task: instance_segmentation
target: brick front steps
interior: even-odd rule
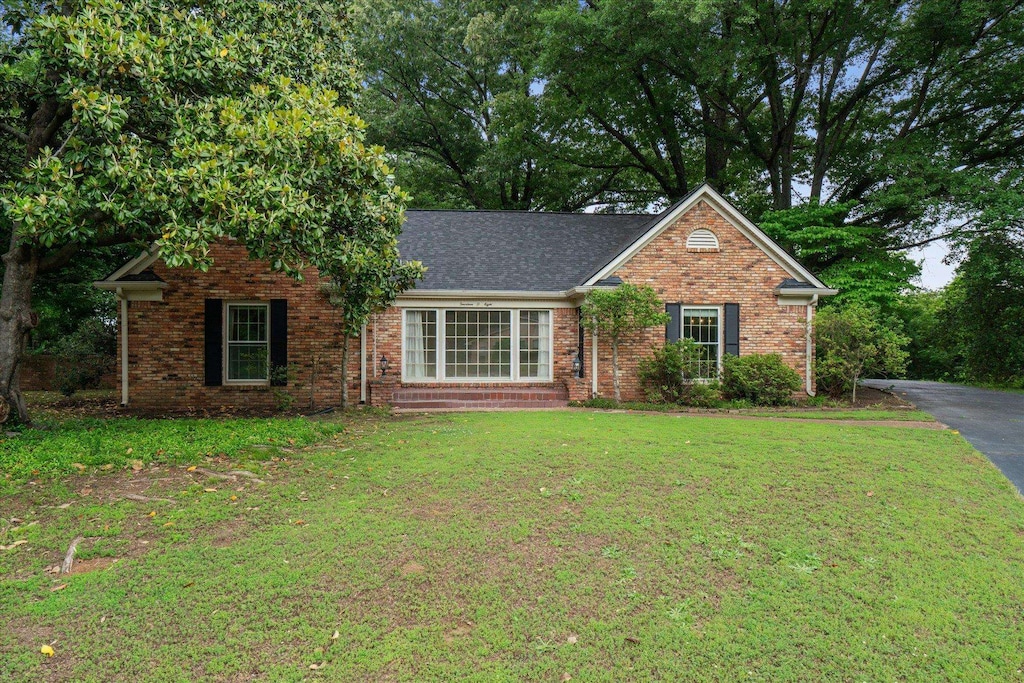
[[[419,388],[413,387],[401,387],[395,389],[391,404],[393,408],[407,410],[533,408],[565,408],[568,404],[568,393],[564,387],[500,387],[491,389],[484,387]]]

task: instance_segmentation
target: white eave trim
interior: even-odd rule
[[[93,286],[103,290],[112,291],[122,290],[129,291],[139,291],[162,290],[168,288],[168,283],[163,281],[126,281],[105,280],[92,282]]]
[[[397,297],[397,302],[409,299],[490,299],[541,300],[567,299],[570,293],[566,291],[527,291],[505,290],[422,290],[417,289],[404,292]]]
[[[655,225],[584,283],[581,287],[589,287],[611,275],[684,214],[701,201],[705,201],[746,237],[756,245],[791,276],[814,285],[817,293],[823,294],[828,288],[811,273],[777,245],[762,231],[744,216],[716,191],[708,185],[704,184],[673,209],[664,213]]]

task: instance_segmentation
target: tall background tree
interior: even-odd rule
[[[399,155],[398,180],[411,192],[417,207],[540,210],[579,210],[603,198],[617,183],[617,172],[605,173],[605,166],[588,170],[554,152],[551,140],[545,137],[538,61],[542,44],[542,11],[557,5],[556,0],[525,0],[518,2],[486,0],[357,0],[354,12],[358,55],[366,69],[368,89],[362,104],[371,123],[370,137]]]
[[[38,322],[32,307],[33,288],[42,274],[59,272],[84,254],[114,244],[155,242],[168,266],[209,266],[209,244],[228,235],[242,241],[253,257],[268,260],[273,268],[295,276],[309,264],[328,277],[344,274],[345,257],[355,243],[390,244],[393,258],[405,195],[393,184],[383,149],[365,143],[365,123],[351,110],[361,81],[350,49],[347,5],[245,0],[211,0],[207,2],[82,0],[67,3],[3,4],[0,138],[6,154],[0,161],[0,220],[9,237],[0,305],[0,395],[25,422],[29,417],[19,386],[19,365],[29,332]]]
[[[943,238],[965,246],[975,235],[1002,232],[1024,215],[1024,132],[1024,7],[1019,0],[789,0],[604,0],[508,3],[389,0],[368,13],[374,19],[357,25],[360,49],[380,111],[394,112],[373,134],[381,143],[404,151],[416,184],[416,206],[466,205],[481,208],[651,209],[676,200],[705,180],[730,196],[755,222],[765,218],[783,227],[787,245],[836,273],[836,283],[870,300],[905,287],[917,273],[905,250]],[[826,254],[820,250],[824,227],[842,243]],[[512,179],[529,193],[502,192],[498,178]]]

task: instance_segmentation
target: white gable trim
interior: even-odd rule
[[[126,263],[103,281],[108,282],[115,281],[124,276],[137,274],[142,272],[151,266],[159,257],[159,249],[155,241],[149,248],[143,251],[137,256]]]
[[[791,256],[783,250],[762,231],[744,216],[715,190],[705,183],[674,208],[663,213],[657,223],[585,282],[582,286],[587,287],[592,286],[598,281],[611,275],[669,227],[681,216],[693,208],[701,201],[705,201],[742,234],[759,248],[792,277],[812,284],[816,289],[827,290],[826,286]]]

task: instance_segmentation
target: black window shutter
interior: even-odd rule
[[[583,308],[577,308],[577,315],[579,319],[580,335],[580,347],[576,350],[580,357],[580,377],[584,377],[587,373],[587,355],[586,351],[587,337],[586,333],[587,331],[583,326]]]
[[[218,386],[222,384],[223,376],[223,304],[221,299],[205,299],[204,338],[205,386]]]
[[[270,303],[270,358],[271,386],[287,386],[288,345],[287,340],[287,299],[273,299]]]
[[[737,303],[726,303],[724,306],[725,324],[724,331],[724,349],[725,353],[730,355],[739,356],[740,351],[739,346],[740,336],[739,332],[740,320],[740,305]]]
[[[669,316],[669,320],[666,324],[666,342],[675,342],[680,339],[681,331],[681,304],[666,304],[666,312]]]

